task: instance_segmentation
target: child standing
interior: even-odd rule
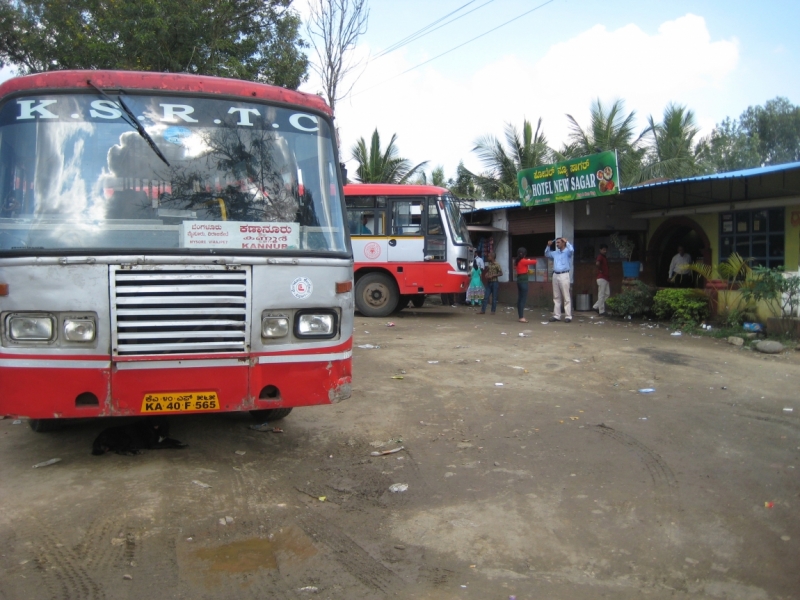
[[[484,296],[484,285],[481,278],[482,270],[480,267],[476,258],[473,262],[470,280],[470,284],[467,290],[466,300],[470,305],[474,306],[478,303],[482,303]]]

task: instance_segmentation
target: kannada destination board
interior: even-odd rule
[[[619,178],[616,151],[607,151],[601,153],[548,165],[544,165],[518,172],[518,187],[521,203],[524,207],[579,200],[616,194],[619,190]]]
[[[299,245],[299,224],[271,222],[259,223],[224,221],[187,221],[182,224],[182,248],[208,248],[274,250],[296,249]]]

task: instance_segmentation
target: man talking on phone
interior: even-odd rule
[[[550,321],[561,321],[562,307],[562,299],[565,315],[564,322],[570,323],[572,319],[572,312],[570,288],[570,274],[571,262],[574,251],[573,247],[564,237],[560,237],[550,241],[545,251],[545,256],[552,259],[554,264],[553,279],[554,313]],[[555,243],[555,250],[552,248]]]

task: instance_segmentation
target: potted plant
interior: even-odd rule
[[[704,291],[710,302],[712,315],[716,317],[719,312],[719,296],[720,292],[724,293],[725,304],[724,309],[725,314],[734,311],[743,315],[748,315],[752,312],[753,304],[748,297],[730,293],[752,279],[753,271],[749,264],[752,259],[744,259],[739,254],[734,252],[724,261],[715,266],[697,262],[688,265],[689,270],[705,280]]]
[[[628,278],[638,278],[640,270],[640,261],[630,261],[636,244],[628,238],[622,239],[616,231],[610,237],[610,241],[617,250],[623,262],[623,277]]]

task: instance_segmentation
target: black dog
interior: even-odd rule
[[[101,455],[107,452],[114,452],[121,455],[133,455],[140,454],[143,449],[177,449],[186,447],[186,445],[177,440],[169,438],[169,425],[166,419],[162,417],[148,417],[142,420],[126,425],[110,427],[102,431],[93,442],[92,455]]]

